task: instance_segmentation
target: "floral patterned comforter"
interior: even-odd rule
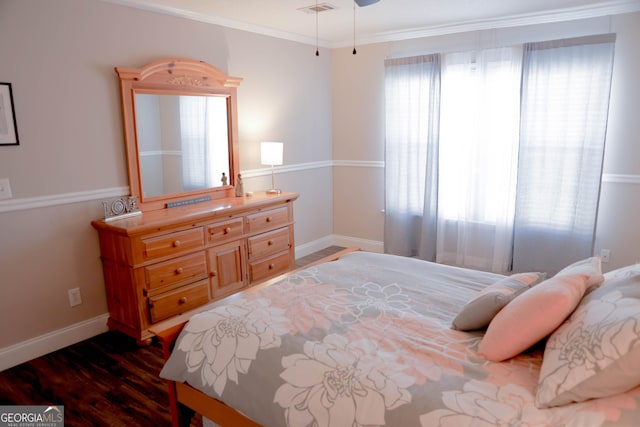
[[[636,425],[640,412],[640,390],[636,389],[621,395],[548,409],[537,409],[533,402],[544,348],[535,348],[507,362],[493,363],[478,358],[475,353],[483,334],[452,330],[450,325],[458,310],[481,289],[504,276],[436,264],[409,258],[361,252],[355,252],[335,261],[295,273],[268,287],[243,293],[192,318],[181,332],[173,352],[161,373],[162,378],[185,382],[222,401],[264,426],[318,427],[395,426],[605,426]]]

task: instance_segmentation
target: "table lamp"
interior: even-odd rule
[[[272,194],[279,194],[281,190],[275,188],[274,179],[274,166],[283,164],[283,142],[261,142],[261,165],[271,165],[271,180],[272,182],[271,189],[266,192]]]

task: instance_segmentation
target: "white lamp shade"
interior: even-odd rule
[[[261,164],[266,165],[283,165],[283,142],[261,142]]]

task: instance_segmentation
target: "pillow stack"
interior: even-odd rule
[[[479,346],[478,355],[490,361],[499,362],[515,356],[534,345],[557,329],[575,309],[588,289],[592,286],[600,284],[604,279],[601,273],[600,257],[593,257],[588,259],[574,263],[559,272],[552,278],[548,279],[517,296],[501,310],[497,314],[491,321]]]
[[[570,265],[551,278],[540,282],[545,277],[538,273],[526,273],[514,275],[486,288],[464,307],[454,321],[454,328],[465,330],[488,327],[478,349],[478,356],[497,363],[513,357],[547,337],[535,400],[536,407],[549,408],[622,393],[640,385],[640,263],[602,275],[599,257],[593,257]]]

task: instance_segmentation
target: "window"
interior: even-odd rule
[[[549,261],[550,248],[557,249],[558,242],[564,242],[564,254],[571,261],[591,254],[599,192],[615,36],[606,35],[479,51],[433,55],[412,62],[408,59],[386,61],[386,189],[385,251],[405,255],[416,255],[426,259],[500,272],[509,272],[519,259],[518,268],[529,268]],[[565,259],[554,254],[557,263],[567,263]]]

